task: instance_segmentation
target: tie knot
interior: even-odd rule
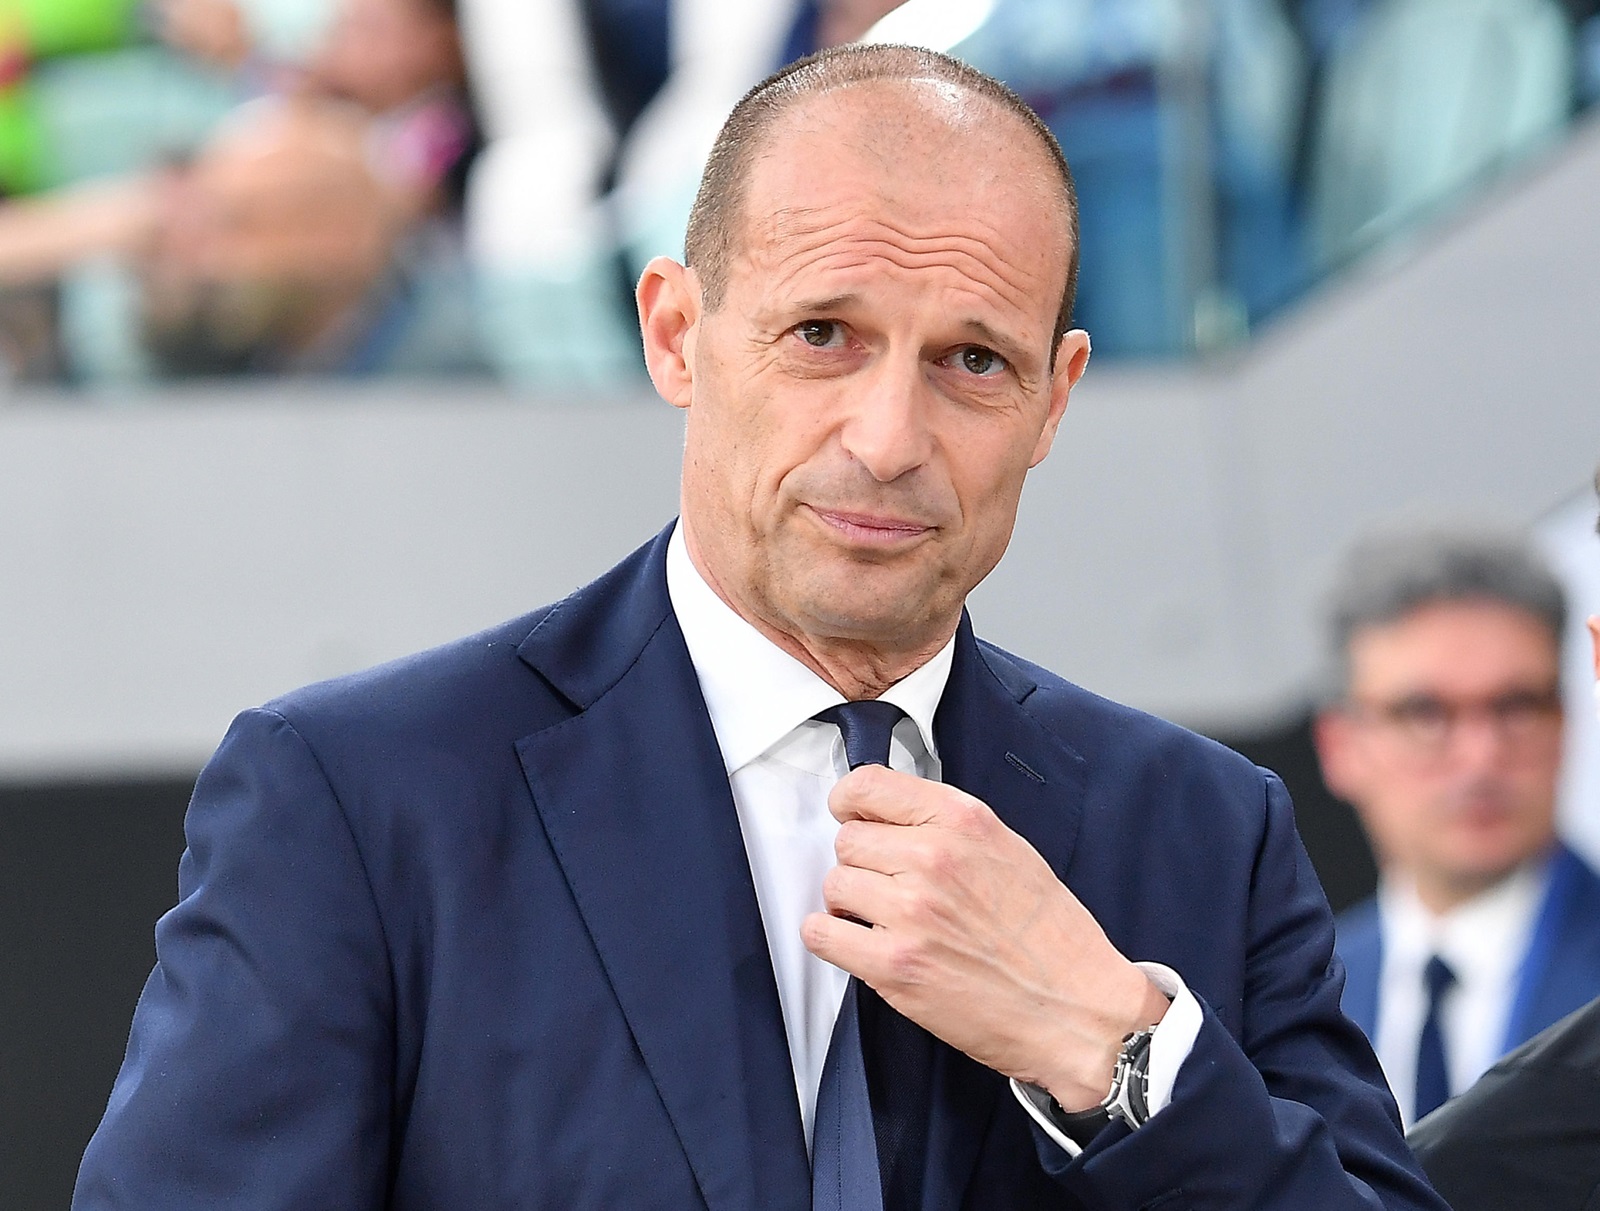
[[[817,721],[834,724],[840,729],[849,766],[853,770],[864,764],[888,765],[891,733],[905,713],[894,704],[880,700],[862,700],[842,704],[820,712],[814,717]]]
[[[1435,1005],[1446,991],[1450,989],[1457,981],[1456,975],[1449,965],[1439,956],[1433,955],[1424,968],[1424,978],[1431,1006]]]

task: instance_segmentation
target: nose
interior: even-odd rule
[[[1500,766],[1512,747],[1502,724],[1489,711],[1463,711],[1455,720],[1449,738],[1449,746],[1459,767],[1474,770],[1488,770]]]
[[[840,435],[843,448],[879,482],[888,483],[928,462],[935,445],[930,425],[931,393],[919,359],[887,357],[879,358],[869,374],[860,378]]]

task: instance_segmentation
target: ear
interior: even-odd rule
[[[1051,384],[1050,409],[1029,463],[1030,468],[1039,465],[1049,452],[1068,403],[1070,392],[1081,378],[1087,366],[1090,355],[1090,337],[1083,329],[1073,329],[1063,334],[1058,344]]]
[[[656,257],[647,264],[638,283],[636,294],[646,365],[655,388],[666,401],[679,408],[688,408],[692,401],[692,389],[695,335],[700,315],[701,292],[697,276],[693,271],[666,257]]]
[[[1356,733],[1356,723],[1338,707],[1320,710],[1313,719],[1312,735],[1325,785],[1336,796],[1349,802],[1355,802],[1359,797],[1361,758],[1357,750],[1360,740]]]
[[[1600,682],[1600,614],[1587,618],[1587,625],[1592,637],[1594,656],[1594,668],[1596,679]]]

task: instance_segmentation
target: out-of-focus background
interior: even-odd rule
[[[1218,736],[1286,776],[1306,839],[1336,908],[1371,890],[1374,869],[1351,815],[1320,786],[1307,729],[1324,670],[1317,606],[1333,561],[1356,532],[1389,519],[1482,521],[1532,529],[1570,582],[1576,619],[1600,610],[1600,561],[1589,482],[1600,448],[1600,50],[1600,0],[944,0],[106,0],[0,0],[0,1063],[0,1207],[61,1208],[116,1071],[159,914],[172,904],[188,786],[235,711],[305,681],[346,672],[489,624],[565,594],[659,529],[674,512],[681,420],[651,393],[640,359],[629,285],[650,255],[677,252],[700,161],[732,102],[773,67],[820,46],[866,37],[946,48],[1014,85],[1052,125],[1075,169],[1082,206],[1081,324],[1095,348],[1053,456],[1030,480],[1012,553],[972,602],[979,630],[1087,686]],[[1600,746],[1575,629],[1564,823],[1581,850],[1600,860]]]

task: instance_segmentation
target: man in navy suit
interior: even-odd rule
[[[1365,1040],[1341,1014],[1331,920],[1277,780],[1208,741],[1093,696],[974,638],[962,605],[1007,545],[1026,471],[1045,457],[1089,349],[1068,326],[1076,250],[1070,178],[1049,133],[1015,96],[951,59],[905,48],[853,48],[780,73],[740,103],[713,152],[687,238],[688,266],[652,261],[638,291],[647,362],[658,391],[687,414],[681,519],[617,568],[553,607],[442,649],[295,694],[240,717],[196,785],[177,907],[157,926],[158,964],[136,1013],[127,1059],[79,1176],[76,1207],[365,1209],[1210,1207],[1435,1208]]]
[[[1377,898],[1352,908],[1338,923],[1338,950],[1348,969],[1344,1010],[1367,1031],[1410,1123],[1465,1088],[1506,1052],[1600,993],[1600,879],[1555,836],[1555,805],[1561,754],[1560,645],[1566,614],[1561,586],[1524,542],[1493,534],[1416,532],[1373,536],[1350,553],[1334,595],[1332,625],[1343,685],[1339,700],[1320,715],[1316,732],[1328,786],[1355,805],[1380,860],[1381,880]]]

